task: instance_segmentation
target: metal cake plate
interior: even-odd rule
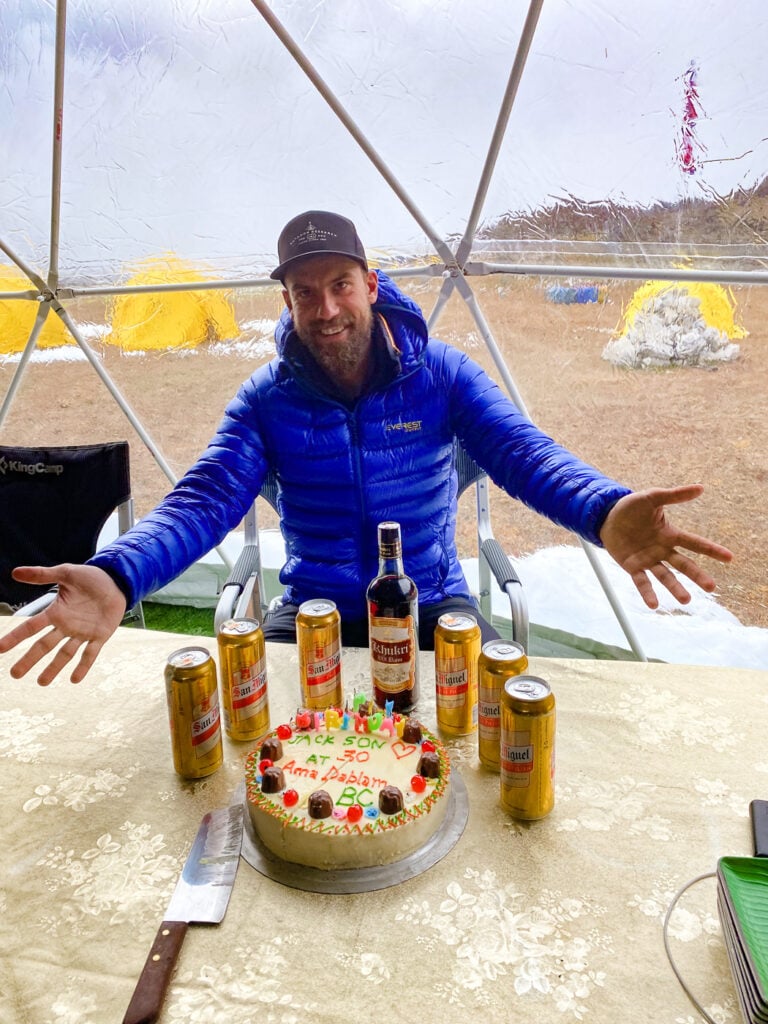
[[[468,821],[469,805],[466,787],[458,772],[453,769],[446,813],[439,829],[423,847],[398,861],[384,865],[365,868],[337,870],[321,870],[282,860],[268,850],[256,834],[246,805],[242,852],[242,856],[246,862],[266,877],[292,888],[326,894],[347,894],[367,892],[390,887],[417,876],[436,864],[456,845]],[[245,785],[243,781],[235,791],[235,800],[245,801]]]

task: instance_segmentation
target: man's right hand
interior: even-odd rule
[[[37,680],[40,685],[48,685],[85,645],[70,678],[72,683],[79,683],[88,672],[104,644],[120,624],[126,609],[126,599],[109,575],[95,566],[64,564],[51,567],[17,567],[12,576],[22,583],[58,585],[58,593],[52,603],[41,612],[19,620],[21,624],[0,638],[0,654],[7,652],[23,641],[41,633],[37,640],[11,668],[11,676],[19,679],[53,651],[53,656],[41,672]]]

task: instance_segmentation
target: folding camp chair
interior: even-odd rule
[[[510,602],[511,638],[528,648],[529,622],[526,601],[521,582],[510,561],[493,534],[490,518],[488,477],[457,442],[454,455],[458,479],[458,496],[475,484],[477,509],[477,534],[479,577],[479,602],[482,615],[488,622],[492,622],[492,602],[491,575]],[[255,501],[244,520],[244,548],[223,588],[216,610],[214,624],[217,633],[221,623],[229,618],[251,617],[262,621],[268,607]],[[278,512],[277,481],[271,470],[263,483],[260,495]]]
[[[0,447],[0,600],[16,614],[29,615],[40,610],[53,600],[55,592],[46,586],[22,583],[12,579],[11,572],[16,565],[54,565],[64,562],[83,563],[95,553],[100,532],[109,516],[117,509],[119,533],[125,532],[133,523],[133,503],[131,498],[128,442],[122,441],[91,445],[54,447]],[[123,623],[145,624],[140,604],[127,612]]]

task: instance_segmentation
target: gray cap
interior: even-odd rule
[[[352,221],[335,213],[313,210],[301,214],[289,221],[283,229],[278,240],[278,256],[280,263],[270,275],[272,279],[283,281],[286,272],[292,264],[308,256],[324,254],[341,255],[355,260],[367,271],[368,265],[364,249]]]

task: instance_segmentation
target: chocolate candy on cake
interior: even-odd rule
[[[417,769],[417,773],[425,778],[439,778],[440,773],[439,754],[435,751],[423,751],[420,757]]]
[[[275,736],[266,738],[261,747],[259,758],[263,760],[267,759],[275,763],[283,757],[283,750],[281,740]]]
[[[400,812],[404,807],[403,795],[401,791],[397,786],[391,785],[386,785],[381,790],[379,794],[379,809],[381,813],[391,815]]]
[[[263,770],[261,781],[261,791],[264,793],[276,793],[282,791],[285,787],[285,781],[283,769],[275,765],[271,765]]]
[[[308,813],[310,818],[317,819],[323,819],[331,816],[333,809],[333,802],[331,797],[327,791],[323,790],[315,790],[309,795],[308,802]]]
[[[402,738],[405,743],[420,743],[422,739],[422,730],[420,722],[416,719],[412,717],[408,717],[405,721]]]

